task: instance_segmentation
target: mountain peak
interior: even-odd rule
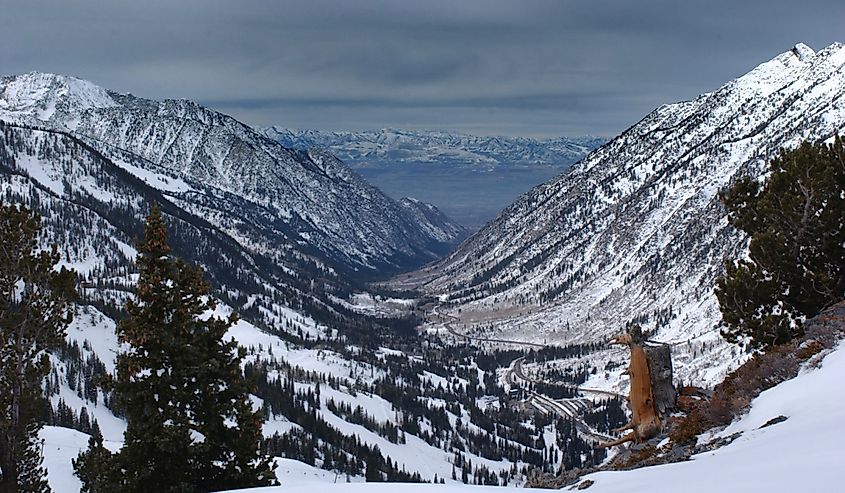
[[[31,72],[24,74],[0,77],[0,110],[16,116],[35,117],[41,120],[47,120],[58,111],[69,113],[97,108],[106,108],[118,105],[106,90],[88,81],[74,77],[42,72]]]
[[[812,58],[816,53],[812,48],[805,44],[801,43],[797,43],[790,51],[802,62],[809,58]]]

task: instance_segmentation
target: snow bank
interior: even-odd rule
[[[841,381],[845,371],[845,345],[840,344],[839,348],[824,359],[821,369],[804,373],[765,392],[753,401],[751,411],[724,431],[723,436],[742,431],[742,436],[729,445],[709,453],[694,456],[692,461],[623,472],[605,472],[587,476],[596,483],[588,491],[595,493],[646,491],[651,493],[683,491],[689,493],[723,491],[751,492],[763,490],[767,493],[812,491],[818,493],[843,491],[845,476],[842,471],[842,444],[845,440],[845,395],[842,391]],[[787,421],[761,428],[764,424],[779,416],[787,416]]]
[[[332,484],[321,483],[317,484],[301,483],[297,484],[289,484],[278,487],[271,487],[241,490],[235,490],[241,493],[313,493],[317,492],[360,493],[432,493],[468,493],[475,492],[479,493],[490,492],[503,489],[499,487],[491,487],[459,485],[452,484],[448,485],[385,483],[354,483]]]

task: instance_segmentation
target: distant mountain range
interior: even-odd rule
[[[367,167],[425,163],[441,165],[457,165],[488,169],[504,166],[526,166],[530,165],[565,166],[578,161],[589,152],[605,142],[603,138],[590,136],[569,138],[535,139],[521,137],[479,136],[440,131],[422,131],[387,129],[355,132],[326,132],[314,130],[297,130],[273,126],[261,129],[262,133],[285,146],[297,149],[325,148],[329,150],[341,160],[354,167]]]
[[[486,137],[439,131],[418,131],[387,129],[357,132],[327,132],[269,127],[260,130],[263,134],[287,147],[298,149],[326,149],[382,190],[395,198],[410,196],[432,203],[466,227],[474,231],[494,218],[505,207],[523,193],[557,175],[606,141],[599,137],[536,139],[517,137]]]

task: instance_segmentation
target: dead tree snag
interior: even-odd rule
[[[630,378],[629,404],[632,412],[632,418],[629,423],[614,431],[619,432],[629,430],[633,432],[616,440],[600,444],[603,447],[611,447],[631,441],[640,443],[657,435],[662,429],[661,416],[665,417],[675,404],[675,391],[672,381],[671,355],[669,345],[648,346],[639,327],[634,327],[630,331],[613,338],[610,344],[626,344],[630,350],[630,364],[627,372]]]

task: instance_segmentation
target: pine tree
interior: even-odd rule
[[[380,458],[380,453],[377,449],[368,455],[366,460],[365,479],[366,482],[382,482],[383,480],[381,472],[379,468]]]
[[[272,462],[260,454],[262,411],[253,411],[249,396],[250,386],[243,376],[240,364],[244,354],[234,341],[224,342],[224,334],[236,320],[235,315],[225,319],[206,315],[217,308],[201,269],[170,257],[166,228],[158,208],[154,206],[147,220],[144,239],[138,246],[139,279],[134,300],[126,301],[126,317],[116,328],[119,341],[130,348],[117,357],[117,377],[112,385],[116,405],[124,411],[127,421],[123,448],[112,456],[96,441],[75,463],[77,474],[83,481],[83,490],[93,492],[109,491],[116,485],[125,492],[202,492],[267,485],[275,483]]]
[[[102,434],[98,428],[93,431],[89,441],[88,449],[81,454],[73,463],[76,473],[83,485],[83,491],[88,491],[100,493],[120,493],[124,487],[120,479],[121,471],[115,454],[104,447]]]
[[[25,207],[0,205],[0,236],[2,240],[0,257],[0,492],[49,492],[42,464],[41,444],[38,437],[46,404],[43,394],[42,386],[51,369],[47,351],[59,345],[64,337],[64,330],[71,320],[70,301],[75,294],[75,273],[64,268],[58,271],[54,269],[60,258],[56,245],[45,251],[38,249],[39,218]]]
[[[783,151],[769,163],[771,174],[763,186],[751,178],[742,179],[720,196],[728,209],[730,223],[750,236],[749,259],[726,263],[726,275],[718,279],[716,291],[723,317],[723,334],[730,342],[748,338],[753,346],[763,348],[783,343],[801,334],[802,321],[845,297],[845,144],[838,136],[832,145],[804,143],[793,151]]]

